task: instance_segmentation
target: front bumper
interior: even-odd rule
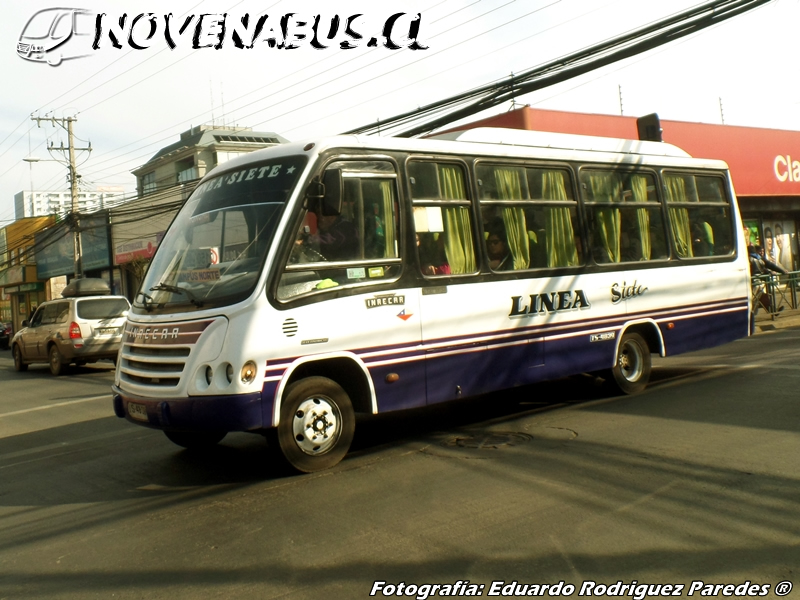
[[[252,431],[264,428],[262,413],[262,401],[260,392],[246,394],[225,396],[205,396],[165,399],[135,396],[124,392],[116,386],[112,386],[114,411],[116,415],[135,424],[163,430],[206,431]]]

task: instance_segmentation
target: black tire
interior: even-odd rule
[[[355,417],[351,401],[344,389],[335,382],[325,377],[308,377],[292,384],[287,389],[281,404],[279,426],[270,433],[286,462],[295,470],[305,474],[331,468],[342,460],[349,450],[355,432]]]
[[[626,394],[635,394],[644,390],[648,384],[651,373],[651,356],[648,344],[641,335],[634,333],[628,333],[623,336],[619,345],[614,366],[605,375],[606,380],[614,390]]]
[[[19,372],[23,372],[28,370],[28,364],[24,362],[19,346],[15,344],[12,350],[13,354],[14,364],[15,371]]]
[[[218,444],[228,433],[224,431],[209,431],[211,432],[202,431],[198,432],[174,431],[165,430],[164,433],[168,439],[177,445],[189,449],[200,449],[212,447]]]
[[[53,376],[60,376],[65,372],[66,368],[59,350],[57,346],[53,343],[48,352],[48,359],[50,371]]]

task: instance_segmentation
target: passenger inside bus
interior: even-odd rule
[[[696,222],[691,225],[692,237],[692,248],[693,256],[697,257],[702,256],[713,256],[714,254],[712,246],[709,239],[710,235],[710,225],[705,222],[701,225]]]
[[[425,232],[416,234],[416,240],[419,253],[420,263],[423,274],[428,275],[449,275],[451,271],[448,263],[444,246],[444,238],[442,233]]]
[[[623,245],[622,260],[628,262],[644,260],[641,240],[637,232],[635,231],[628,233],[623,233]]]
[[[514,266],[506,238],[505,228],[503,227],[502,222],[495,222],[490,224],[487,229],[488,235],[486,239],[486,246],[490,268],[495,271],[513,270]]]
[[[323,215],[320,205],[316,205],[307,215],[303,225],[298,233],[293,251],[289,261],[291,265],[327,261],[342,261],[358,259],[359,243],[358,233],[355,225],[341,214],[337,215]]]
[[[317,232],[319,252],[327,261],[345,261],[359,258],[359,248],[358,233],[354,224],[340,215],[323,215],[321,210],[317,210]]]

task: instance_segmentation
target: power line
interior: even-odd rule
[[[321,83],[313,79],[331,71],[325,71],[318,73],[310,78],[305,77],[290,85],[282,85],[279,90],[245,104],[237,106],[234,110],[241,110],[246,107],[256,104],[276,95],[285,94],[299,85],[306,84],[308,89],[299,93],[302,94],[314,92],[318,93],[322,87],[331,84],[358,73],[366,67],[371,67],[391,58],[391,55],[382,57],[342,74]],[[443,49],[431,55],[427,55],[416,61],[382,73],[381,78],[405,68],[411,68],[421,61],[435,58],[447,51],[457,47],[471,40],[462,40]],[[513,4],[513,0],[491,9],[430,37],[431,40],[453,31],[475,20]],[[532,11],[505,22],[498,26],[483,32],[471,38],[472,40],[508,25],[516,23],[520,20],[562,1],[556,0],[545,6],[541,6]],[[316,99],[310,103],[302,105],[295,105],[289,110],[272,116],[267,120],[252,125],[256,127],[268,121],[283,117],[317,104],[320,100]],[[238,118],[245,119],[261,113],[272,108],[285,106],[285,100],[280,100]],[[343,93],[349,92],[374,80],[366,80],[333,94],[326,96],[325,100]],[[242,99],[263,89],[274,87],[274,83],[270,82],[257,89],[238,97],[234,101]],[[308,65],[293,74],[297,76],[304,71],[317,66],[322,62],[336,55],[331,55],[313,65]],[[334,69],[345,66],[364,57],[358,56],[337,65]],[[459,12],[466,7],[462,7],[442,17],[446,18]],[[169,131],[175,128],[166,128],[160,131]],[[171,138],[164,138],[158,141],[165,141]],[[205,112],[195,116],[206,115]],[[443,5],[446,1],[434,6]],[[151,147],[152,143],[144,147]],[[116,175],[121,173],[112,173]]]
[[[307,90],[303,93],[309,92],[313,89],[318,90],[321,85],[326,85],[332,83],[341,79],[346,76],[349,76],[359,71],[361,67],[359,69],[345,73],[345,74],[336,78],[330,80],[322,84],[313,80],[313,79],[322,75],[322,73],[312,76],[312,80],[306,77],[302,80],[295,83],[288,87],[293,87],[306,83],[311,82],[311,89]],[[506,3],[498,7],[495,7],[476,16],[470,19],[442,32],[437,33],[432,39],[439,36],[443,35],[448,32],[463,26],[467,23],[474,20],[478,18],[484,17],[485,15],[500,9],[508,5],[510,3]],[[244,118],[257,114],[271,108],[278,106],[283,106],[283,101],[273,103],[273,104],[265,108],[262,108],[255,112],[248,114]],[[98,172],[95,167],[104,162],[108,162],[114,160],[116,160],[110,157],[107,159],[99,163],[95,160],[93,163],[92,168],[90,168],[88,172],[90,176]],[[464,10],[470,6],[477,4],[477,2],[475,2],[466,7],[460,7],[453,11],[452,11],[436,20],[444,19]],[[240,110],[246,106],[252,105],[258,102],[263,102],[267,98],[276,94],[269,94],[268,96],[259,98],[258,100],[251,102],[247,104],[235,107],[234,110]],[[283,113],[274,118],[287,115],[296,110],[300,110],[308,106],[311,106],[314,102],[308,104],[301,107],[298,107],[293,110],[286,113]],[[384,56],[377,60],[370,62],[367,66],[372,66],[384,60],[386,60],[390,57]],[[356,60],[360,60],[363,56],[357,56],[352,59],[345,62],[338,66],[343,66],[347,64]],[[515,22],[519,20],[519,18],[523,18],[527,15],[523,15],[523,17],[518,17],[511,21],[506,22],[502,26]],[[94,104],[83,111],[84,112],[100,104],[109,98]],[[320,61],[315,65],[310,65],[302,70],[313,68],[318,65]],[[240,99],[245,97],[255,92],[249,92],[249,93],[239,97]],[[433,7],[439,6],[447,2],[447,0],[443,1]],[[448,48],[452,48],[459,45],[464,42],[460,42],[459,44],[454,44]],[[274,84],[270,83],[258,89],[263,89],[264,87],[268,87]],[[114,175],[122,174],[122,172],[112,173],[112,177]],[[157,143],[157,141],[148,145],[147,147],[152,147],[153,144]],[[331,55],[324,60],[335,57],[335,55]],[[166,131],[174,128],[166,128],[161,131]],[[283,86],[284,93],[288,88],[285,86]],[[165,138],[158,141],[165,141],[170,138]],[[367,82],[363,82],[357,85],[362,85]],[[426,57],[427,58],[434,58],[434,56]],[[141,155],[141,159],[145,157],[144,155]],[[92,89],[97,89],[101,86],[96,86],[98,87]],[[116,158],[117,160],[121,157],[117,156]],[[117,164],[123,164],[125,163],[119,162]],[[206,113],[204,111],[201,115]],[[118,92],[117,95],[122,92]],[[69,102],[75,102],[73,100]],[[107,178],[110,175],[106,175]]]
[[[423,134],[503,103],[520,95],[553,85],[681,38],[768,3],[773,0],[722,0],[707,3],[658,21],[652,24],[541,65],[499,82],[473,89],[382,121],[380,125],[381,130],[394,129],[399,137],[409,137]],[[345,133],[377,133],[378,125],[371,123]]]

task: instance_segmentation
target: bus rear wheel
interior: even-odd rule
[[[637,333],[628,333],[623,336],[618,348],[615,363],[606,378],[616,391],[626,394],[634,394],[643,391],[648,384],[651,372],[651,357],[649,347],[643,337]]]
[[[164,433],[168,439],[177,445],[189,449],[195,449],[197,450],[212,447],[219,443],[228,433],[224,431],[175,431],[165,430]]]
[[[272,432],[272,436],[289,466],[300,472],[309,473],[331,468],[343,459],[347,453],[353,439],[355,427],[355,416],[350,398],[341,386],[327,378],[314,376],[297,381],[288,387],[281,405],[279,426]]]

